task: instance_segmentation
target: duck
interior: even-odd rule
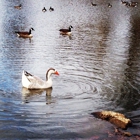
[[[129,3],[126,1],[121,0],[121,2],[123,5],[127,5]]]
[[[71,28],[73,28],[70,24],[69,29],[61,29],[59,30],[61,35],[71,35]]]
[[[92,1],[91,4],[93,6],[97,6],[97,4],[94,4]]]
[[[22,76],[22,86],[28,89],[47,89],[52,87],[52,77],[51,79],[52,74],[59,75],[58,70],[57,72],[54,68],[50,68],[46,73],[46,81],[41,79],[40,77],[36,76],[35,76],[24,70],[23,69]]]
[[[18,37],[28,38],[32,38],[33,36],[31,33],[32,30],[35,30],[32,28],[30,28],[28,33],[28,31],[18,31],[14,32],[16,33]]]
[[[49,11],[52,12],[50,11],[54,11],[54,8],[50,7]]]
[[[45,7],[42,9],[42,12],[46,12],[47,11]]]
[[[109,3],[108,2],[108,7],[111,8],[113,6]]]
[[[130,2],[129,5],[131,7],[137,7],[138,6],[138,2]]]
[[[21,9],[22,7],[22,5],[20,3],[18,6],[14,6],[15,9]]]

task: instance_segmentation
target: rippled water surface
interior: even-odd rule
[[[108,138],[107,130],[112,130],[113,126],[107,122],[97,119],[89,114],[95,111],[108,110],[117,111],[124,114],[133,120],[134,126],[128,129],[132,133],[139,134],[140,130],[140,25],[140,6],[133,8],[122,5],[120,1],[114,0],[110,1],[112,8],[107,7],[108,3],[105,0],[93,1],[97,3],[96,7],[91,6],[91,1],[83,0],[54,0],[50,1],[42,0],[21,0],[9,0],[0,2],[1,15],[0,22],[0,139],[89,139],[97,139],[99,135],[101,139]],[[60,76],[53,76],[53,88],[45,90],[29,90],[22,88],[21,79],[22,70],[25,70],[44,79],[46,72],[51,66],[60,72]],[[36,31],[32,31],[33,37],[31,40],[17,37],[14,31],[23,30],[29,30],[32,26]],[[68,28],[71,24],[73,27],[71,37],[59,35],[59,29],[64,28]],[[14,9],[15,5],[22,3],[22,10]],[[46,6],[47,12],[43,13],[41,9]],[[50,6],[54,8],[53,12],[48,11]]]

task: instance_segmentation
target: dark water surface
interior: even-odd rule
[[[99,0],[96,7],[91,7],[91,1],[85,0],[54,0],[50,1],[42,0],[8,0],[6,1],[2,0],[0,3],[1,14],[0,23],[0,139],[77,139],[96,139],[98,135],[102,139],[108,139],[108,130],[112,130],[113,126],[107,122],[99,120],[90,115],[91,112],[105,110],[110,110],[117,111],[124,114],[133,120],[134,125],[128,131],[136,134],[140,134],[140,5],[135,8],[129,8],[123,5],[118,0],[110,1],[113,8],[108,8],[106,0]],[[28,71],[45,79],[45,72],[51,67],[57,69],[61,76],[53,76],[54,88],[43,91],[29,90],[22,88],[21,81],[21,75],[23,69]],[[30,26],[36,30],[32,32],[33,36],[31,40],[16,37],[15,31],[22,30],[29,30]],[[62,36],[58,33],[60,28],[68,28],[70,24],[73,26],[71,38]],[[21,3],[23,7],[21,10],[14,9],[14,5],[18,5]],[[43,14],[42,9],[45,5],[47,12]],[[50,5],[56,10],[49,12]]]

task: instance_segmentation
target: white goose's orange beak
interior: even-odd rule
[[[59,75],[59,73],[57,71],[53,74]]]

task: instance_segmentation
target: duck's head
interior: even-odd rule
[[[69,28],[73,28],[74,27],[70,25]]]
[[[48,9],[53,11],[55,9],[50,6],[50,9]]]
[[[34,31],[36,31],[32,28],[29,29]]]
[[[52,74],[59,75],[58,70],[57,72],[54,68],[50,68],[50,70],[49,68],[46,74],[46,80],[48,80]]]

